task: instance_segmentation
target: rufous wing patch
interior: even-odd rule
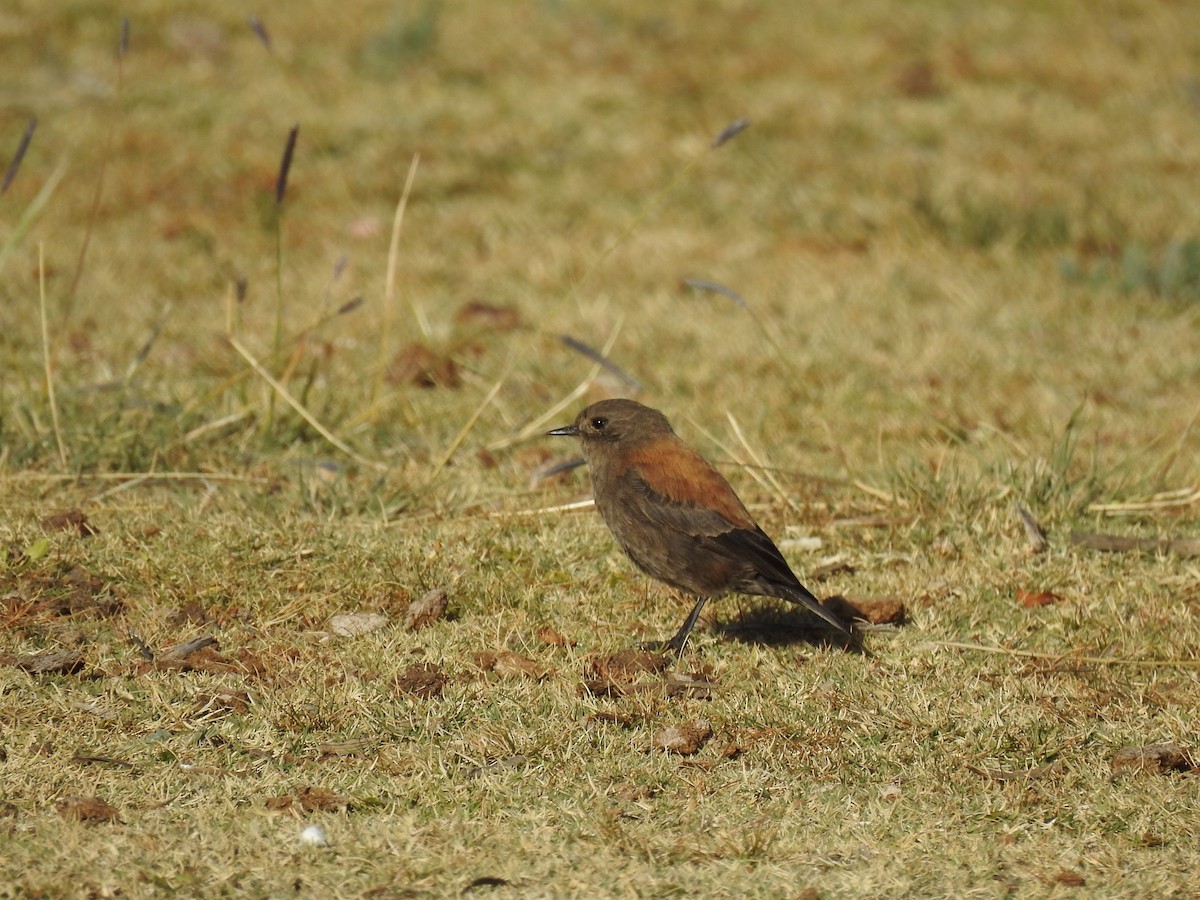
[[[650,489],[670,500],[686,506],[706,508],[721,515],[734,526],[753,530],[757,529],[757,525],[724,477],[709,463],[674,435],[668,435],[630,451],[625,458],[625,469],[635,471]]]

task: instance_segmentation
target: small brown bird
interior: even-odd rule
[[[590,469],[596,506],[621,548],[640,569],[655,578],[699,598],[676,635],[662,645],[680,655],[707,600],[733,592],[776,597],[806,608],[849,638],[852,630],[826,610],[798,579],[772,540],[761,530],[721,473],[680,439],[662,413],[629,399],[600,400],[579,413],[574,424],[549,431],[548,435],[580,437],[583,456]]]

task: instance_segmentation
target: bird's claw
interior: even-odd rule
[[[680,642],[673,638],[669,640],[659,640],[642,642],[638,645],[640,650],[647,652],[668,654],[666,653],[671,653],[677,658],[681,658],[687,640]]]

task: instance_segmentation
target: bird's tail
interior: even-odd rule
[[[791,585],[775,585],[778,589],[776,596],[802,607],[811,612],[841,634],[855,641],[860,639],[852,624],[843,621],[828,609],[810,592],[800,584]]]

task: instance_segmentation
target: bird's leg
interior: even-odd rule
[[[662,648],[673,650],[677,658],[682,657],[687,641],[708,599],[708,596],[700,596],[680,628],[672,638],[662,644]]]

